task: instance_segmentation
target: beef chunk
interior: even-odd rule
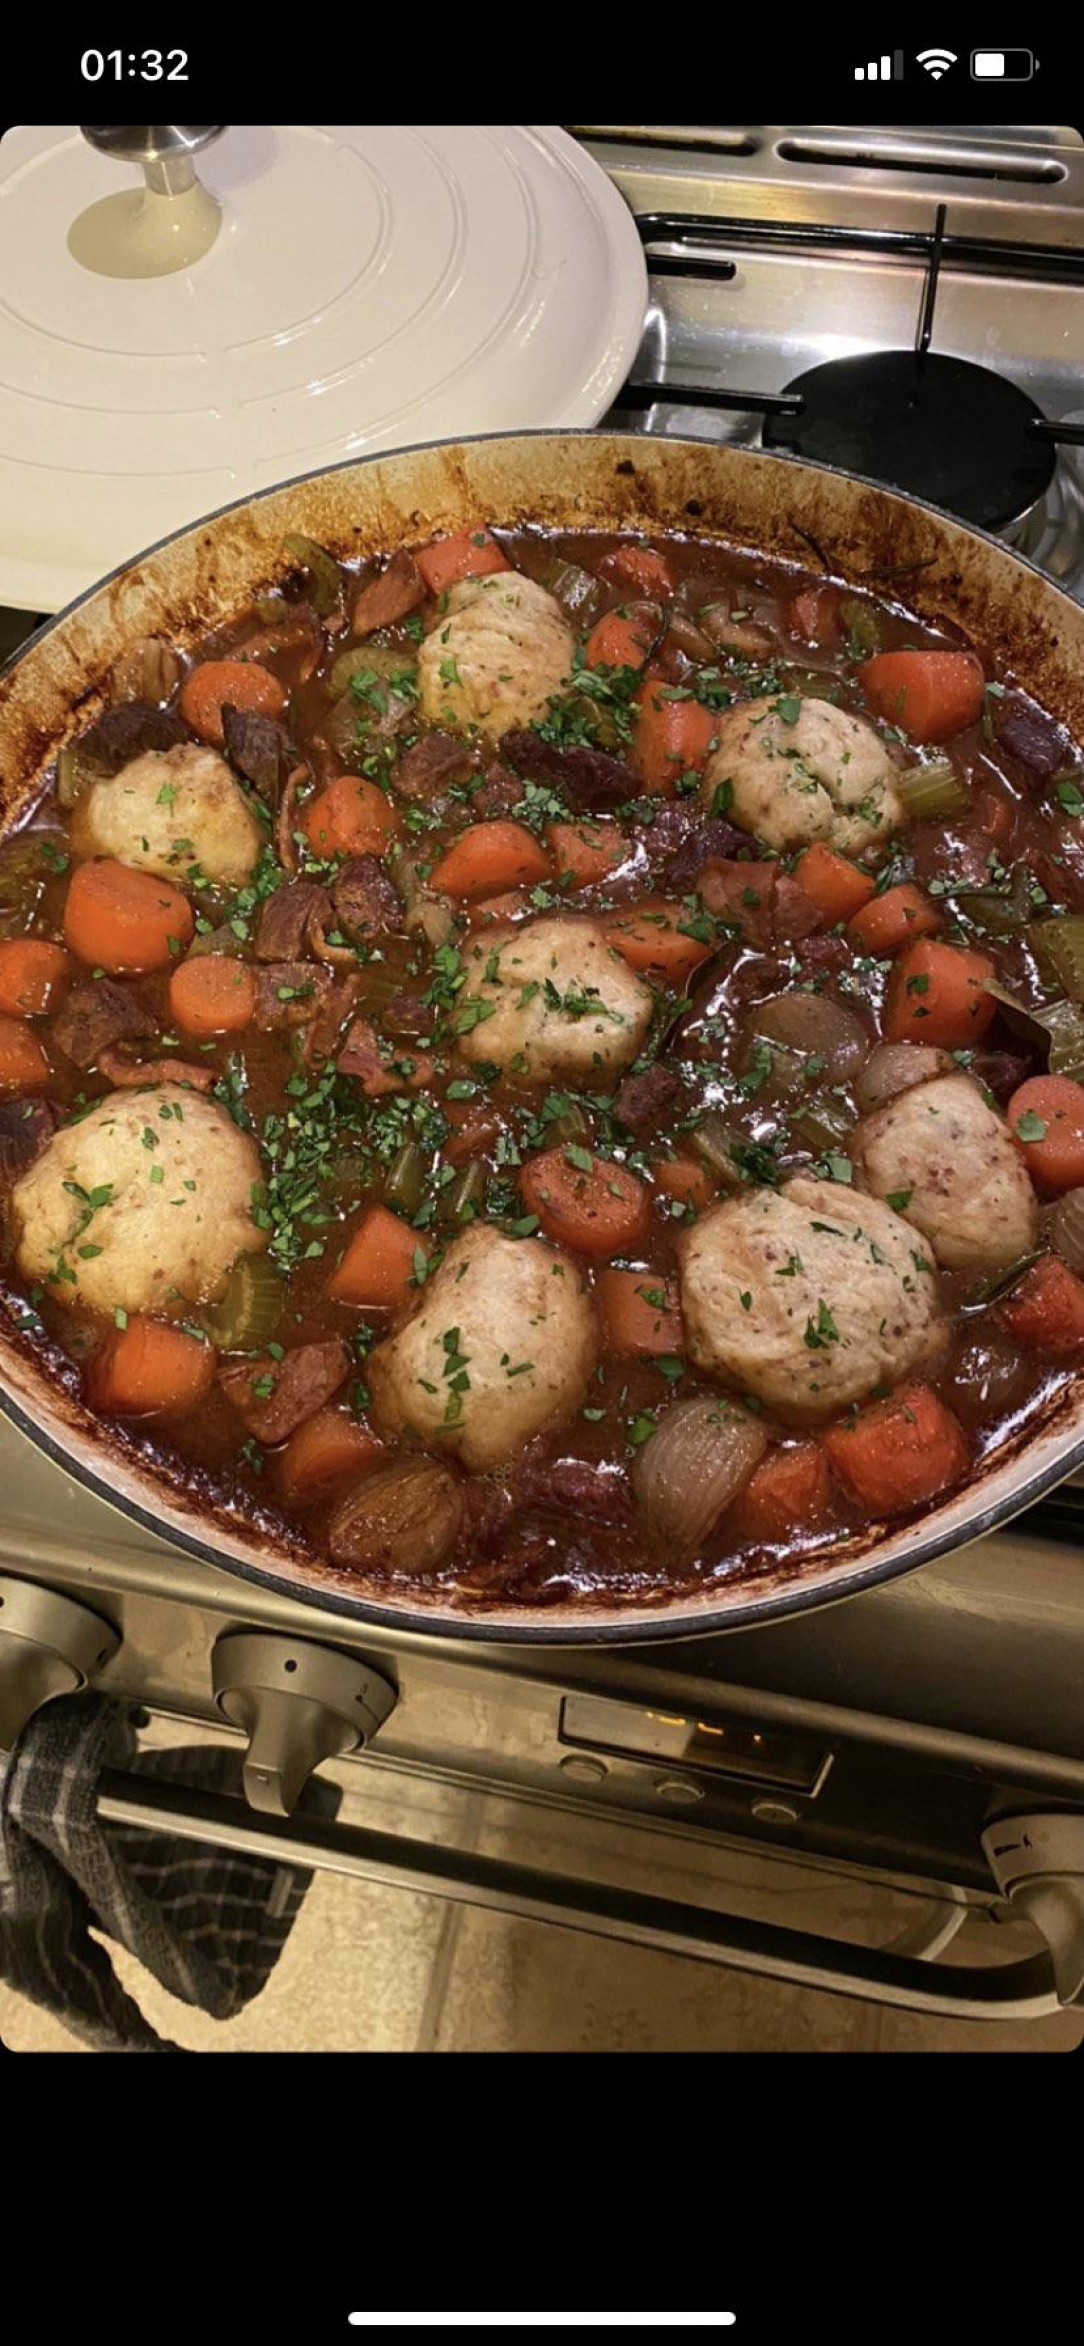
[[[661,876],[668,891],[681,896],[693,890],[703,866],[714,858],[735,859],[746,853],[753,861],[759,853],[757,845],[744,833],[723,818],[696,821],[682,843],[667,859]],[[640,835],[650,857],[657,852],[654,835],[658,825],[645,829]]]
[[[680,1080],[663,1067],[655,1065],[642,1074],[626,1076],[615,1095],[614,1109],[622,1124],[638,1136],[648,1133],[674,1105],[681,1095],[682,1087]]]
[[[401,926],[403,907],[397,891],[379,859],[370,854],[348,860],[341,868],[331,888],[332,927],[341,931],[352,941],[392,931]]]
[[[53,1024],[52,1035],[57,1046],[74,1065],[85,1071],[99,1063],[103,1051],[123,1039],[138,1039],[157,1033],[157,1023],[130,989],[107,977],[72,989]]]
[[[553,1461],[541,1460],[524,1463],[513,1478],[512,1492],[519,1509],[567,1508],[592,1521],[617,1524],[628,1521],[631,1515],[630,1491],[622,1469],[572,1458]]]
[[[529,728],[505,733],[499,744],[501,757],[519,776],[549,785],[562,796],[568,806],[577,811],[600,811],[636,798],[641,792],[641,783],[631,767],[621,760],[603,752],[583,747],[554,745]]]
[[[113,776],[133,759],[149,751],[166,751],[190,739],[183,724],[175,712],[138,701],[131,701],[104,711],[76,744],[81,759],[100,769],[103,774]]]
[[[329,890],[315,883],[299,879],[278,888],[262,905],[255,937],[255,952],[258,959],[267,962],[300,960],[311,942],[314,925],[327,926],[331,912],[331,895]]]
[[[1032,1074],[1037,1072],[1034,1058],[1012,1052],[993,1049],[975,1052],[969,1063],[968,1072],[980,1083],[1004,1106],[1018,1087]]]
[[[394,784],[399,794],[413,800],[429,802],[454,775],[466,773],[474,764],[475,754],[470,744],[461,737],[445,731],[431,731],[421,737],[403,752],[394,769]]]
[[[257,973],[254,1022],[259,1029],[270,1032],[301,1027],[313,1019],[330,992],[334,983],[331,971],[301,960],[285,960],[264,965]]]
[[[524,780],[497,759],[491,763],[471,801],[471,814],[490,819],[509,814],[524,797]]]
[[[997,744],[1030,773],[1040,779],[1048,779],[1069,761],[1069,745],[1063,729],[1049,716],[1021,695],[1007,695],[999,704],[996,725]]]
[[[188,1087],[203,1093],[210,1093],[219,1078],[219,1071],[212,1066],[191,1064],[175,1057],[140,1060],[127,1059],[117,1048],[108,1047],[99,1054],[99,1068],[115,1088],[136,1089],[171,1084]]]
[[[218,1381],[228,1400],[239,1412],[249,1433],[268,1446],[283,1442],[334,1395],[349,1372],[350,1356],[345,1342],[333,1339],[299,1345],[288,1351],[280,1363],[272,1359],[239,1363],[221,1370]]]
[[[399,549],[390,559],[382,570],[362,586],[354,605],[352,619],[353,635],[360,637],[396,623],[416,610],[425,598],[427,591],[425,583],[411,554],[405,549]]]
[[[224,746],[226,757],[237,772],[256,789],[270,806],[276,806],[288,776],[300,763],[300,754],[283,726],[273,718],[258,711],[243,711],[226,704],[222,712]]]
[[[61,1121],[60,1111],[50,1100],[14,1098],[0,1101],[0,1181],[13,1181],[24,1173],[45,1147]]]
[[[400,1091],[404,1088],[402,1078],[382,1056],[375,1030],[369,1021],[363,1018],[355,1018],[350,1026],[344,1046],[336,1061],[338,1072],[358,1079],[367,1097],[377,1097]]]
[[[342,1029],[355,1003],[360,984],[360,974],[354,971],[337,974],[317,1007],[306,1037],[305,1056],[308,1061],[329,1057],[334,1050]]]

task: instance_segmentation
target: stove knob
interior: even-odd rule
[[[0,1751],[11,1752],[28,1720],[48,1699],[82,1689],[116,1653],[121,1639],[110,1624],[82,1604],[45,1586],[0,1575]]]
[[[1009,1901],[1013,1914],[1023,1914],[1049,1945],[1058,2000],[1064,2007],[1084,2001],[1084,1812],[1055,1811],[1020,1815],[999,1819],[982,1833],[983,1848],[1002,1896]]]
[[[243,1769],[245,1796],[254,1809],[279,1815],[291,1814],[310,1775],[324,1760],[363,1749],[390,1714],[397,1698],[396,1689],[367,1663],[315,1643],[261,1632],[236,1632],[218,1639],[212,1653],[214,1699],[225,1717],[246,1731],[249,1741]]]

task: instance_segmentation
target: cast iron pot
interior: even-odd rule
[[[188,645],[239,611],[289,567],[283,538],[300,531],[348,558],[491,522],[581,531],[682,530],[809,569],[813,540],[837,577],[854,584],[895,572],[900,596],[924,619],[954,622],[1079,737],[1084,737],[1084,611],[1017,554],[932,509],[855,478],[789,458],[677,440],[562,433],[489,438],[380,457],[305,477],[226,509],[160,544],[41,629],[0,676],[0,829],[6,830],[34,800],[44,766],[97,712],[110,666],[134,639],[154,632]],[[287,1539],[185,1489],[140,1455],[136,1439],[106,1427],[49,1377],[9,1320],[0,1321],[0,1404],[44,1452],[131,1518],[198,1557],[342,1617],[506,1644],[638,1641],[748,1626],[885,1581],[1000,1525],[1084,1462],[1084,1378],[1052,1401],[1041,1421],[1002,1448],[962,1491],[907,1528],[868,1527],[830,1558],[648,1606],[472,1606],[468,1613],[423,1581],[396,1597],[310,1559]]]

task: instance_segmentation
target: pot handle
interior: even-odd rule
[[[1060,1995],[1049,1955],[993,1966],[945,1966],[601,1884],[579,1881],[521,1864],[313,1817],[291,1820],[269,1815],[256,1818],[242,1802],[227,1796],[145,1781],[134,1775],[110,1771],[102,1777],[97,1811],[101,1820],[161,1832],[318,1871],[328,1871],[623,1941],[826,1992],[851,1996],[943,2019],[1019,2021],[1051,2016],[1073,1999]]]

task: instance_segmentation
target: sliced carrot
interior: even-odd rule
[[[591,668],[606,667],[641,669],[650,650],[658,627],[652,625],[645,613],[615,609],[604,615],[593,628],[586,642],[584,656],[586,665]]]
[[[179,698],[179,713],[192,731],[207,743],[221,744],[224,737],[222,713],[224,706],[276,717],[285,709],[288,696],[285,688],[273,673],[257,661],[237,659],[205,662],[194,668],[184,681]]]
[[[815,842],[798,857],[794,875],[805,894],[817,908],[826,927],[850,920],[874,896],[875,880],[851,860],[832,850],[822,842]]]
[[[921,743],[941,743],[978,721],[983,709],[985,681],[981,660],[973,652],[914,649],[878,653],[856,671],[869,708],[887,722]]]
[[[430,594],[439,596],[456,583],[467,578],[508,570],[511,565],[487,528],[480,528],[474,531],[438,539],[416,553],[414,559]]]
[[[249,963],[227,954],[207,954],[188,959],[173,970],[169,984],[169,1007],[171,1019],[189,1033],[202,1039],[239,1032],[251,1022],[256,1002],[256,979]]]
[[[1028,1079],[1013,1095],[1006,1110],[1010,1128],[1022,1149],[1029,1173],[1042,1191],[1053,1196],[1084,1184],[1084,1085],[1064,1076],[1048,1075]]]
[[[902,883],[873,898],[849,921],[849,936],[863,953],[878,958],[887,958],[900,951],[909,941],[934,934],[941,925],[941,916],[924,892],[910,883]]]
[[[605,558],[600,567],[602,574],[640,595],[670,597],[674,590],[674,581],[667,558],[654,548],[624,545]]]
[[[0,1092],[25,1092],[41,1088],[49,1079],[49,1065],[40,1043],[21,1018],[2,1016],[0,1020]]]
[[[647,678],[632,698],[636,712],[634,762],[647,790],[671,795],[682,775],[699,772],[706,762],[716,735],[716,716],[698,700],[678,695],[678,690],[654,678]]]
[[[668,983],[680,984],[714,949],[714,938],[705,939],[689,932],[696,917],[684,903],[659,896],[646,898],[637,904],[605,913],[602,922],[611,943],[633,969],[666,978]]]
[[[578,1148],[573,1152],[559,1148],[541,1154],[522,1167],[519,1185],[529,1212],[537,1216],[544,1234],[555,1242],[595,1259],[638,1251],[646,1235],[650,1218],[650,1193],[643,1183],[619,1164],[591,1155]]]
[[[430,872],[429,884],[436,892],[466,899],[486,897],[517,887],[532,885],[552,876],[550,863],[545,851],[527,827],[512,820],[498,819],[474,825],[457,838]]]
[[[1058,1357],[1071,1357],[1084,1347],[1084,1281],[1056,1256],[1045,1255],[1029,1269],[1000,1308],[998,1316],[1010,1334],[1017,1342]]]
[[[377,1205],[367,1210],[326,1290],[332,1300],[366,1307],[397,1308],[408,1301],[416,1254],[424,1251],[418,1233],[385,1206]]]
[[[968,1445],[960,1424],[929,1386],[914,1382],[860,1412],[853,1423],[830,1427],[824,1438],[831,1464],[850,1497],[873,1516],[892,1515],[929,1501],[957,1481],[968,1467]]]
[[[132,1316],[123,1330],[113,1332],[92,1356],[88,1371],[88,1395],[94,1407],[110,1414],[135,1416],[191,1410],[205,1397],[215,1379],[216,1357],[213,1346],[170,1324],[143,1316]]]
[[[842,635],[840,616],[840,590],[833,584],[803,589],[785,604],[784,619],[789,632],[812,644],[831,646],[838,644]]]
[[[702,1161],[690,1154],[679,1152],[671,1157],[651,1159],[649,1169],[655,1187],[667,1197],[700,1211],[714,1201],[716,1194],[715,1185],[707,1168]]]
[[[607,1268],[598,1274],[596,1294],[604,1329],[610,1346],[619,1354],[633,1356],[680,1355],[684,1341],[677,1283],[656,1272]]]
[[[165,879],[110,858],[96,858],[77,866],[70,882],[64,912],[64,932],[67,943],[82,961],[111,975],[142,973],[166,966],[189,945],[194,929],[193,913],[187,899]]]
[[[628,853],[628,841],[620,825],[612,821],[587,819],[578,822],[548,824],[545,834],[559,879],[570,879],[574,886],[581,887],[599,883],[624,861]]]
[[[300,824],[314,855],[323,861],[338,855],[358,856],[369,854],[381,857],[399,837],[401,828],[398,814],[387,794],[371,781],[354,775],[342,775],[329,782],[301,811]]]
[[[385,1448],[371,1432],[337,1409],[327,1405],[299,1427],[288,1440],[277,1461],[277,1473],[283,1496],[288,1500],[295,1500],[349,1472],[358,1476],[376,1468],[388,1456]]]
[[[19,1019],[46,1014],[69,966],[68,957],[62,947],[46,940],[27,937],[0,942],[0,1013]]]
[[[769,1452],[754,1472],[735,1505],[731,1519],[735,1529],[750,1542],[787,1542],[795,1533],[817,1528],[824,1520],[831,1503],[831,1482],[826,1454],[820,1442],[812,1440]]]
[[[530,908],[530,899],[525,890],[510,890],[494,896],[477,899],[468,905],[466,915],[471,925],[515,919]]]
[[[895,964],[888,983],[883,1024],[885,1037],[891,1041],[912,1041],[951,1049],[970,1047],[978,1041],[995,1015],[996,1001],[986,989],[995,974],[993,962],[984,954],[924,938],[908,947]]]

